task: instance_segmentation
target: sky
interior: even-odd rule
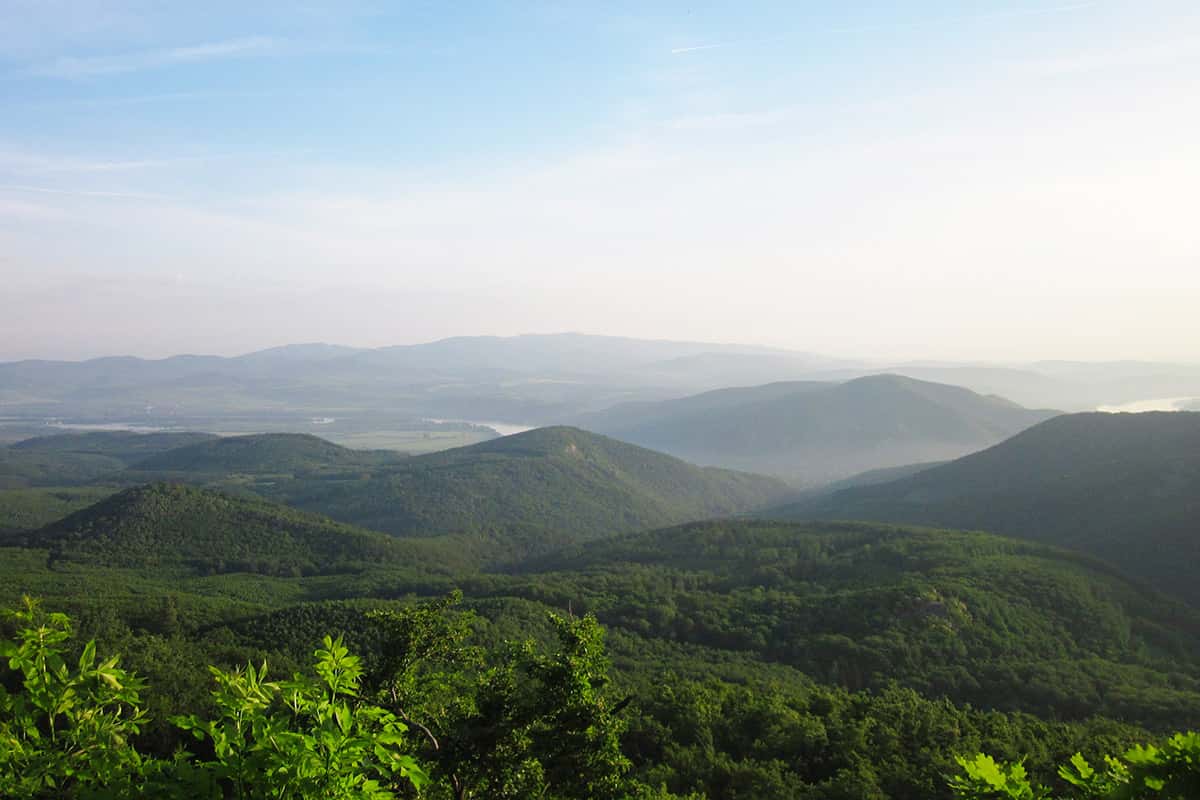
[[[297,341],[379,346],[463,335],[569,331],[763,344],[846,357],[1020,362],[1046,358],[1200,361],[1200,9],[1195,0],[930,0],[859,2],[239,2],[0,0],[0,360],[189,353],[234,354]]]

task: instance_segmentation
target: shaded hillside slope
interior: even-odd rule
[[[1129,574],[1200,603],[1200,585],[1195,576],[1195,565],[1200,562],[1200,413],[1176,412],[1136,414],[1083,414],[1062,416],[1045,422],[987,450],[894,482],[849,489],[818,500],[772,511],[783,517],[881,520],[988,530],[1076,549],[1111,561]]]
[[[62,433],[28,439],[11,445],[12,449],[27,452],[87,454],[111,457],[128,465],[182,447],[220,440],[215,434],[196,432],[166,432],[144,433],[129,431],[92,431],[79,433]]]
[[[397,562],[406,552],[394,538],[255,499],[237,498],[206,490],[177,485],[155,484],[125,490],[37,531],[9,538],[5,544],[50,549],[53,560],[81,562],[94,565],[140,568],[184,567],[203,572],[253,572],[288,575],[334,572],[358,565]]]
[[[125,468],[125,463],[115,458],[98,454],[25,451],[10,448],[0,448],[0,489],[19,489],[31,487],[67,486],[85,483],[118,473]]]
[[[779,474],[803,484],[827,482],[863,471],[952,458],[992,444],[1057,413],[1023,408],[1001,398],[980,395],[960,387],[931,383],[893,375],[875,375],[837,384],[798,382],[725,390],[659,403],[627,404],[580,420],[584,427],[701,463]]]
[[[171,450],[143,460],[134,465],[135,470],[143,472],[181,472],[221,474],[233,473],[268,474],[310,472],[352,467],[373,466],[402,459],[402,455],[393,452],[353,450],[309,434],[280,433],[276,434],[258,434],[214,439]]]
[[[0,535],[35,530],[91,505],[114,493],[116,489],[110,486],[86,486],[70,487],[59,486],[53,487],[0,489]]]

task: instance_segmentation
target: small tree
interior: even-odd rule
[[[469,644],[471,615],[452,610],[461,597],[456,593],[445,600],[370,615],[382,633],[380,673],[375,682],[380,702],[409,722],[424,757],[431,765],[432,784],[425,791],[430,798],[512,800],[536,797],[546,800],[604,800],[646,791],[627,779],[630,763],[621,752],[619,737],[624,728],[618,716],[624,704],[614,699],[609,690],[602,628],[594,617],[574,618],[550,617],[557,633],[558,645],[547,653],[532,642],[511,643],[492,656]]]

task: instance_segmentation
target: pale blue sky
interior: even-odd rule
[[[0,358],[242,351],[296,340],[381,345],[460,334],[571,331],[744,341],[856,356],[1017,360],[1038,357],[1200,359],[1200,238],[1194,212],[1200,169],[1200,5],[1179,0],[798,3],[143,3],[0,1]]]

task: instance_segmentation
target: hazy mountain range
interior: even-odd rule
[[[163,420],[247,415],[378,414],[481,419],[535,424],[628,399],[663,397],[724,384],[721,376],[701,377],[704,367],[676,369],[677,360],[709,355],[752,358],[767,355],[806,370],[838,365],[842,362],[738,345],[657,341],[566,334],[543,336],[453,338],[427,344],[362,350],[321,344],[288,346],[231,358],[184,355],[165,359],[105,358],[82,362],[26,361],[0,364],[0,410],[9,415]]]
[[[747,345],[660,341],[576,334],[503,337],[458,337],[424,344],[365,349],[323,344],[290,345],[230,358],[186,354],[156,361],[118,356],[81,362],[25,361],[0,364],[0,416],[30,420],[54,418],[170,424],[242,418],[372,417],[492,420],[533,426],[561,422],[623,402],[674,398],[720,388],[792,381],[840,382],[883,372],[966,387],[983,394],[997,394],[1027,407],[1090,410],[1098,406],[1172,397],[1200,397],[1200,366],[1125,362],[1095,363],[1047,362],[1025,365],[871,363]]]

